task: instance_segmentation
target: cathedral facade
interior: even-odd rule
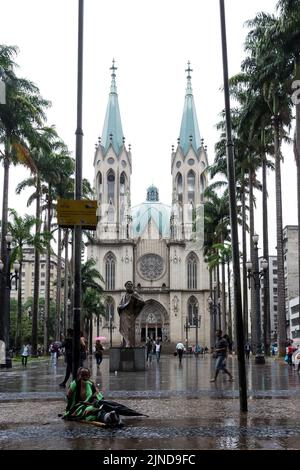
[[[147,189],[146,200],[135,207],[131,207],[131,178],[133,163],[130,146],[126,147],[123,135],[116,84],[116,68],[113,61],[111,85],[102,136],[96,147],[94,159],[95,180],[94,184],[98,202],[97,227],[93,240],[88,243],[88,256],[96,260],[98,269],[105,281],[104,285],[106,316],[101,319],[101,334],[112,338],[113,345],[119,346],[122,339],[119,332],[119,318],[117,307],[125,290],[124,285],[129,279],[146,303],[136,321],[136,344],[143,344],[148,336],[161,339],[163,343],[170,344],[170,351],[179,340],[191,346],[197,342],[202,346],[209,346],[211,322],[208,303],[209,291],[209,280],[208,269],[203,257],[204,209],[203,193],[207,183],[206,169],[208,164],[206,148],[200,136],[191,84],[191,70],[189,64],[187,71],[187,84],[177,148],[172,148],[171,161],[172,193],[171,205],[160,203],[158,188],[152,185]]]

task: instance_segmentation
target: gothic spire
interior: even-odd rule
[[[188,60],[188,68],[186,69],[187,75],[187,83],[185,99],[180,131],[180,146],[182,147],[184,155],[186,155],[191,145],[192,145],[196,153],[201,145],[200,135],[195,105],[193,95],[191,81],[191,72],[193,71],[190,66],[190,62]]]
[[[108,103],[106,113],[103,129],[102,136],[102,144],[106,152],[111,143],[117,155],[119,154],[120,150],[123,145],[123,135],[120,112],[119,108],[118,99],[117,89],[116,84],[116,73],[117,67],[115,67],[115,60],[113,59],[112,63],[112,67],[109,69],[112,71],[111,76],[112,77]]]

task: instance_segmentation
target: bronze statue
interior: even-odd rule
[[[125,348],[135,347],[135,321],[145,304],[144,300],[140,297],[136,291],[134,291],[133,284],[130,280],[125,283],[126,293],[122,298],[120,303],[118,307],[118,312],[120,316],[120,326],[119,330],[125,341]]]

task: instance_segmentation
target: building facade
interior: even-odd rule
[[[278,316],[278,291],[277,284],[278,286],[277,265],[277,256],[269,256],[268,263],[269,286],[269,290],[270,316],[270,321],[271,341],[275,341],[277,338]],[[264,277],[261,280],[261,315],[262,325],[264,325]],[[261,263],[264,258],[260,256],[259,261],[259,269],[261,272],[262,268]]]
[[[98,139],[94,159],[94,183],[98,201],[97,226],[93,240],[88,243],[88,256],[96,260],[98,269],[105,280],[106,312],[106,319],[102,319],[101,334],[109,334],[110,329],[113,344],[117,345],[121,343],[117,307],[125,290],[123,285],[130,279],[143,298],[146,304],[136,321],[136,344],[143,344],[147,336],[160,337],[164,343],[175,343],[188,340],[191,345],[197,341],[202,347],[210,344],[210,320],[207,300],[209,296],[209,281],[208,270],[203,258],[204,220],[204,190],[207,184],[207,153],[200,135],[191,84],[191,70],[188,64],[187,84],[179,138],[177,148],[172,148],[171,161],[172,195],[169,206],[160,202],[158,188],[152,185],[148,188],[145,201],[135,207],[131,207],[131,177],[133,164],[130,146],[126,147],[123,135],[116,84],[116,68],[113,61],[111,85],[102,137]]]
[[[28,298],[33,297],[34,289],[34,247],[24,247],[23,252],[22,273],[20,283],[21,281],[22,297],[22,302],[26,301]],[[55,303],[56,299],[56,291],[57,269],[58,264],[57,261],[57,257],[55,254],[51,254],[50,263],[50,297]],[[40,270],[39,293],[40,298],[45,298],[46,280],[46,254],[40,254]],[[17,300],[18,294],[17,290],[12,289],[10,292],[11,298]],[[62,260],[62,278],[64,275],[64,260]],[[62,290],[62,296],[63,294],[63,288]]]

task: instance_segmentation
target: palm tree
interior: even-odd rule
[[[283,253],[282,214],[281,169],[281,144],[284,134],[284,126],[290,127],[291,117],[291,100],[289,92],[290,86],[291,64],[287,63],[285,57],[281,42],[278,38],[278,20],[272,15],[260,13],[252,20],[247,23],[253,29],[247,34],[246,45],[246,50],[249,55],[244,64],[244,69],[251,77],[251,88],[254,90],[260,90],[273,116],[272,122],[274,137],[275,177],[276,199],[276,217],[277,251],[278,291],[278,332],[279,354],[284,356],[286,343],[285,287]]]
[[[36,220],[34,216],[25,215],[24,217],[19,216],[14,209],[10,209],[10,215],[13,219],[8,222],[8,229],[12,236],[13,237],[14,245],[11,256],[12,263],[16,260],[20,263],[18,293],[18,308],[15,339],[15,347],[18,352],[21,346],[21,335],[22,303],[22,278],[23,256],[23,249],[24,245],[31,246],[35,246],[40,251],[44,250],[48,243],[50,237],[48,233],[33,235],[31,232],[36,223]]]
[[[277,8],[280,12],[278,34],[284,51],[284,55],[287,63],[291,62],[294,63],[293,82],[297,88],[297,98],[294,102],[296,109],[296,122],[294,138],[294,153],[297,170],[297,191],[298,213],[298,291],[299,299],[300,297],[300,213],[300,108],[299,95],[300,73],[300,0],[279,0],[277,4]],[[299,330],[300,328],[300,311],[299,313]]]
[[[17,47],[0,45],[0,63],[2,74],[6,87],[6,104],[0,106],[0,143],[4,143],[4,152],[1,152],[0,157],[3,161],[4,169],[2,218],[1,251],[1,257],[7,262],[7,248],[5,238],[7,231],[8,207],[9,169],[11,163],[22,163],[26,165],[34,171],[35,167],[26,144],[34,136],[36,129],[42,127],[45,117],[45,109],[51,104],[42,98],[37,87],[32,82],[17,77],[14,71],[15,64],[13,59],[17,52]],[[8,319],[1,315],[0,336],[7,344],[7,338],[4,338],[4,325],[8,323]],[[1,281],[0,298],[5,299],[5,284]]]

